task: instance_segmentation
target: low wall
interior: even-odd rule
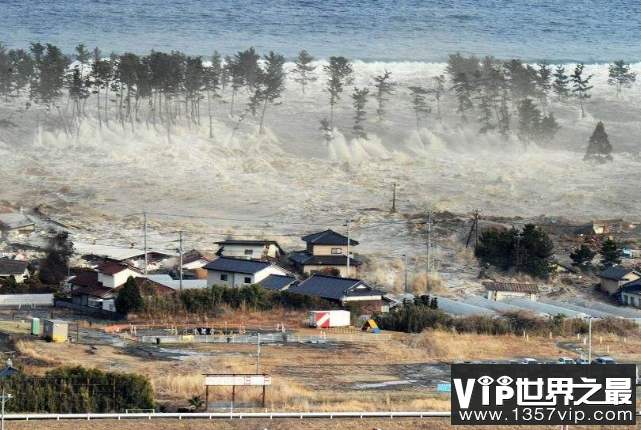
[[[118,313],[106,311],[100,308],[96,308],[75,304],[74,303],[62,300],[54,300],[54,307],[59,308],[63,308],[72,310],[83,314],[112,319],[115,320],[121,320],[125,318]]]
[[[46,293],[42,294],[12,294],[0,295],[0,307],[3,306],[53,306],[54,302],[53,293]]]

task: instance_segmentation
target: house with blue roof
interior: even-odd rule
[[[282,268],[268,261],[262,261],[241,259],[225,257],[221,257],[203,266],[207,271],[207,288],[211,287],[215,285],[236,288],[259,283],[271,275],[287,275],[287,272]]]
[[[315,274],[296,285],[290,286],[289,291],[301,294],[319,297],[335,303],[341,306],[352,305],[358,306],[362,310],[368,312],[387,312],[389,309],[390,300],[385,297],[386,293],[371,286],[367,283],[359,279],[339,277],[319,274]]]

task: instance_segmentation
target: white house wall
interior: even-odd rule
[[[271,275],[286,275],[285,271],[275,266],[270,266],[254,274],[248,274],[210,270],[207,271],[207,288],[211,287],[215,285],[226,287],[233,287],[238,288],[259,282]],[[221,280],[221,275],[227,275],[227,280],[225,281]],[[245,278],[249,278],[249,282],[245,282]]]

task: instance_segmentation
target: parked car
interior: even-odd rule
[[[556,364],[576,364],[576,362],[574,359],[566,357],[560,357],[557,362]]]
[[[616,364],[616,362],[613,358],[609,357],[600,357],[593,361],[593,364]]]
[[[524,358],[521,362],[521,364],[539,364],[538,360],[531,358]]]
[[[589,364],[588,360],[584,358],[579,358],[576,360],[576,364]]]

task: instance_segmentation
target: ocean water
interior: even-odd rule
[[[274,50],[291,57],[304,48],[321,59],[336,54],[367,61],[443,61],[449,54],[457,51],[482,55],[490,54],[503,58],[520,58],[530,61],[544,59],[559,62],[580,61],[598,63],[623,58],[631,62],[641,61],[641,46],[638,42],[641,28],[641,2],[628,0],[541,1],[521,0],[409,0],[387,1],[363,0],[320,1],[308,0],[287,1],[227,0],[79,0],[0,0],[0,41],[10,46],[25,47],[31,41],[53,42],[69,53],[78,42],[101,47],[103,51],[146,53],[150,50],[179,50],[189,54],[209,55],[215,50],[229,54],[253,45],[261,52]]]

